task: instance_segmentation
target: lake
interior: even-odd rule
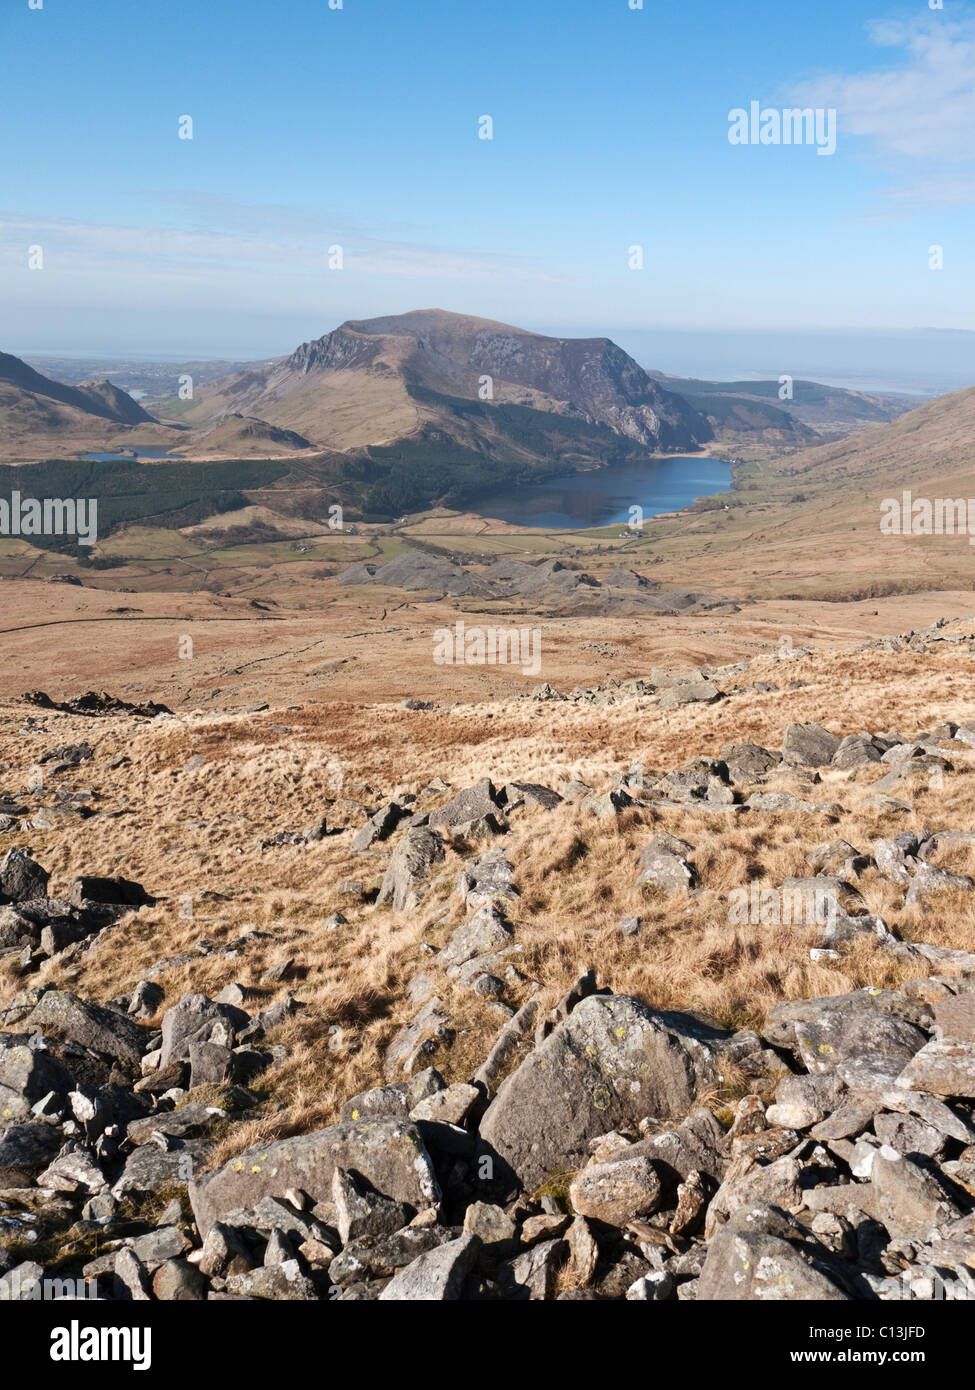
[[[128,454],[108,452],[89,452],[82,455],[83,459],[90,461],[108,462],[113,461],[135,461],[133,454]],[[167,460],[180,461],[179,456],[171,454],[169,450],[153,448],[140,448],[134,448],[134,454],[143,459]]]
[[[482,515],[525,526],[550,529],[571,529],[622,524],[630,521],[632,506],[642,507],[644,518],[685,508],[698,499],[730,489],[732,472],[730,464],[713,458],[675,456],[660,461],[594,470],[505,488],[470,503],[471,509]]]

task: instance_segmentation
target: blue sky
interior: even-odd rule
[[[285,351],[345,319],[436,306],[502,319],[544,331],[608,333],[626,343],[678,329],[691,339],[767,330],[964,330],[974,323],[975,4],[830,0],[802,6],[762,0],[645,0],[642,11],[621,0],[347,0],[335,11],[323,0],[92,0],[4,0],[0,21],[0,345],[11,351],[263,356]],[[766,106],[811,105],[838,109],[838,152],[829,158],[808,147],[735,147],[728,142],[728,112],[755,99]],[[44,270],[27,270],[27,247],[43,247]],[[944,246],[944,270],[928,269],[928,247]],[[328,270],[328,246],[342,245],[344,269]],[[644,247],[645,269],[628,269],[629,246]],[[492,116],[494,140],[477,139],[477,119]],[[193,140],[178,139],[180,116],[193,116]]]

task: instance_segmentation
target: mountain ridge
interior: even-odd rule
[[[609,338],[551,338],[490,320],[438,310],[423,310],[371,320],[350,320],[317,339],[301,344],[290,356],[270,366],[216,382],[204,391],[199,405],[184,416],[192,424],[222,411],[254,414],[274,425],[298,430],[319,445],[335,448],[367,447],[412,434],[426,417],[409,398],[410,386],[450,396],[520,405],[602,426],[645,447],[669,452],[698,449],[712,437],[711,428],[698,410],[660,385]],[[350,398],[365,393],[365,410],[350,410]],[[344,387],[345,400],[334,399],[337,385]]]
[[[3,392],[0,402],[8,408],[16,403],[11,394],[15,392],[52,401],[71,409],[118,423],[155,423],[154,418],[139,405],[133,398],[106,379],[89,380],[72,387],[46,377],[16,356],[0,352],[0,388]]]

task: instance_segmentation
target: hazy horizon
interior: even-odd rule
[[[673,376],[725,381],[777,378],[782,373],[848,389],[925,396],[944,394],[975,385],[975,332],[927,330],[895,332],[856,330],[831,334],[813,331],[729,330],[697,331],[677,328],[617,329],[588,325],[566,327],[517,323],[517,327],[556,337],[609,337],[646,368]],[[220,361],[250,363],[286,356],[303,342],[319,338],[339,325],[333,322],[319,332],[306,331],[282,348],[242,355],[225,345],[225,350],[169,352],[121,348],[114,351],[90,350],[74,345],[54,349],[10,344],[5,349],[24,359],[154,362]]]

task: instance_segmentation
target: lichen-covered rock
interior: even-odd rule
[[[403,1076],[410,1076],[419,1064],[442,1045],[449,1044],[454,1035],[449,1026],[449,1015],[443,1011],[443,1000],[436,995],[427,1001],[411,1021],[401,1028],[390,1043],[384,1058],[384,1072],[390,1080]]]
[[[567,1260],[569,1253],[568,1243],[561,1239],[551,1239],[534,1246],[505,1264],[500,1271],[500,1281],[506,1289],[508,1297],[513,1301],[540,1301],[549,1300],[553,1297],[558,1273]]]
[[[13,1122],[27,1118],[34,1104],[53,1092],[58,1101],[64,1102],[74,1085],[71,1076],[59,1061],[43,1048],[29,1045],[30,1034],[0,1034],[0,1131]]]
[[[636,1143],[627,1150],[628,1156],[643,1154],[652,1161],[663,1186],[662,1205],[670,1207],[676,1199],[679,1186],[695,1172],[705,1176],[713,1189],[722,1182],[728,1163],[726,1132],[710,1110],[699,1108],[691,1113],[682,1123],[671,1129],[666,1129]]]
[[[816,998],[784,1001],[770,1008],[762,1032],[763,1037],[775,1047],[797,1050],[797,1029],[799,1025],[813,1022],[835,1013],[859,1017],[879,1013],[902,1019],[920,1028],[930,1026],[931,1012],[929,1008],[899,991],[875,988],[857,990],[849,994]]]
[[[450,940],[434,958],[433,964],[446,970],[461,965],[474,958],[494,951],[512,940],[513,932],[496,908],[487,904],[478,909],[469,920],[456,929]]]
[[[411,1110],[424,1099],[444,1089],[445,1083],[439,1072],[430,1067],[404,1081],[374,1088],[357,1094],[346,1100],[341,1109],[340,1119],[344,1121],[383,1117],[407,1118]]]
[[[957,875],[925,863],[920,865],[911,881],[905,900],[905,907],[923,904],[931,897],[944,892],[959,891],[969,892],[975,888],[975,880],[966,875]]]
[[[133,1150],[126,1160],[123,1170],[112,1186],[112,1196],[119,1198],[133,1194],[152,1194],[166,1188],[175,1187],[185,1189],[202,1169],[214,1145],[206,1140],[176,1140],[165,1150],[152,1143],[142,1144]]]
[[[590,1165],[577,1174],[570,1186],[572,1209],[579,1215],[595,1219],[612,1226],[623,1226],[634,1218],[645,1216],[655,1210],[660,1198],[661,1188],[660,1179],[650,1159],[643,1155],[630,1156],[624,1149],[618,1158]]]
[[[431,829],[442,827],[458,832],[475,822],[495,816],[502,811],[495,788],[490,778],[483,778],[473,786],[463,789],[447,802],[430,813],[429,822]]]
[[[192,1184],[189,1193],[198,1228],[203,1235],[230,1211],[253,1207],[264,1195],[283,1196],[290,1190],[303,1191],[316,1202],[331,1202],[333,1177],[337,1167],[355,1173],[380,1194],[418,1209],[437,1205],[441,1195],[430,1157],[415,1125],[395,1118],[343,1122],[309,1134],[254,1146]]]
[[[507,784],[504,790],[506,804],[521,800],[528,804],[542,807],[547,810],[553,810],[563,802],[563,797],[549,787],[534,783],[516,782]]]
[[[685,894],[696,882],[694,869],[684,857],[694,851],[692,846],[667,834],[657,834],[641,853],[638,865],[640,872],[636,885],[650,884],[667,893]]]
[[[940,1096],[975,1099],[975,1043],[946,1037],[930,1040],[911,1057],[897,1081],[897,1086],[907,1090],[927,1092]]]
[[[389,906],[395,911],[413,910],[419,903],[424,885],[434,865],[444,860],[443,843],[438,835],[426,827],[414,826],[408,830],[393,852],[377,897],[377,906]]]
[[[722,698],[722,692],[713,682],[704,680],[673,685],[661,693],[659,700],[660,708],[665,710],[679,708],[685,705],[695,703],[714,703]]]
[[[49,1031],[57,1038],[70,1041],[125,1062],[139,1063],[149,1035],[139,1024],[114,1010],[83,1000],[67,991],[52,989],[44,992],[24,1021],[27,1027]]]
[[[529,1191],[552,1171],[578,1168],[585,1159],[588,1141],[614,1128],[634,1124],[647,1115],[685,1116],[699,1091],[716,1084],[719,1072],[715,1047],[726,1035],[689,1015],[657,1012],[627,996],[593,995],[583,1000],[503,1083],[481,1122],[480,1137],[484,1153],[498,1159],[496,1178],[503,1181],[515,1175]]]
[[[399,823],[408,813],[395,802],[390,802],[379,809],[356,833],[352,838],[351,849],[355,852],[361,853],[367,851],[374,843],[387,839]]]
[[[814,722],[789,724],[785,732],[782,751],[784,761],[793,765],[819,767],[829,765],[840,747],[841,739]]]
[[[874,1213],[887,1229],[893,1239],[923,1242],[937,1236],[940,1230],[962,1214],[959,1208],[933,1175],[894,1149],[883,1145],[874,1156],[870,1173]]]
[[[709,1242],[697,1289],[697,1300],[748,1301],[846,1301],[850,1297],[839,1260],[819,1241],[785,1213],[766,1205],[758,1204],[740,1208]]]
[[[721,757],[727,766],[730,779],[737,783],[754,781],[765,777],[781,760],[781,755],[773,752],[763,746],[750,743],[725,745],[721,750]]]
[[[33,857],[30,851],[18,848],[10,848],[0,863],[0,900],[8,903],[25,901],[46,897],[49,874]]]
[[[89,902],[122,907],[134,907],[154,904],[155,900],[140,883],[120,876],[103,877],[83,875],[74,879],[69,890],[69,901],[77,907]]]
[[[229,1049],[234,1045],[238,1032],[250,1022],[249,1015],[234,1005],[218,1003],[201,993],[185,995],[163,1015],[160,1067],[165,1068],[174,1062],[190,1060],[190,1045],[212,1042]]]
[[[27,1187],[58,1153],[63,1140],[62,1132],[55,1126],[38,1120],[10,1126],[0,1136],[0,1187]]]
[[[373,1191],[351,1174],[340,1168],[335,1169],[332,1185],[332,1201],[336,1215],[336,1224],[342,1244],[346,1246],[351,1240],[392,1235],[407,1225],[411,1218],[412,1210],[406,1203],[396,1202]]]

